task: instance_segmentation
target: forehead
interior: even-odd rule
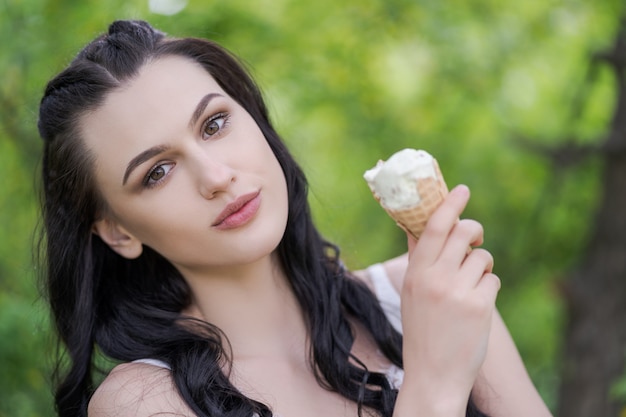
[[[87,148],[94,154],[96,162],[96,176],[112,169],[119,173],[132,157],[152,146],[168,143],[189,128],[188,123],[199,101],[208,93],[217,93],[229,98],[210,74],[197,63],[184,57],[166,56],[150,62],[143,66],[137,75],[107,95],[101,106],[82,117],[80,125],[81,134]]]
[[[150,111],[164,111],[171,113],[174,107],[169,103],[182,104],[193,102],[194,106],[200,98],[210,92],[217,92],[225,96],[226,94],[210,74],[197,63],[187,58],[175,56],[166,56],[147,63],[140,70],[137,75],[118,88],[108,93],[102,105],[93,113],[103,117],[107,116],[116,117],[123,121],[125,115],[141,116]]]

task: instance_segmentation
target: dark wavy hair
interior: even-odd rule
[[[310,338],[310,360],[319,384],[365,407],[376,410],[383,416],[392,416],[397,392],[382,374],[368,371],[350,352],[354,340],[348,317],[354,318],[370,331],[379,349],[395,365],[402,367],[401,347],[403,338],[388,322],[371,291],[342,268],[338,248],[322,238],[313,224],[307,200],[307,180],[272,126],[260,91],[239,61],[219,45],[204,39],[167,37],[143,21],[116,21],[110,25],[108,32],[87,45],[65,69],[48,83],[41,101],[38,127],[44,142],[42,169],[42,191],[43,228],[39,252],[46,298],[50,304],[60,344],[54,375],[56,409],[60,416],[86,416],[89,400],[95,388],[97,349],[108,358],[123,362],[144,358],[159,359],[169,364],[178,393],[198,416],[272,416],[268,406],[246,397],[234,387],[222,370],[222,365],[228,364],[228,342],[219,329],[204,322],[201,327],[181,325],[181,311],[191,303],[190,290],[180,273],[161,255],[146,247],[139,258],[130,260],[117,255],[91,230],[96,217],[106,206],[94,182],[92,157],[81,140],[79,122],[84,115],[98,108],[109,93],[130,81],[147,62],[162,56],[182,56],[199,63],[256,121],[283,169],[288,188],[289,208],[286,231],[277,249],[278,256],[305,316]],[[468,415],[482,416],[469,401]]]

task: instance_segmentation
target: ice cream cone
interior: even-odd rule
[[[436,161],[433,158],[433,163],[436,173],[436,178],[430,177],[417,179],[415,185],[421,198],[420,203],[413,207],[400,210],[392,210],[382,205],[386,212],[396,221],[397,225],[407,232],[411,234],[415,239],[419,239],[431,215],[442,202],[448,192],[447,186]],[[374,192],[375,198],[380,201]]]
[[[431,215],[442,202],[448,192],[446,184],[436,159],[426,151],[407,148],[393,154],[385,161],[379,161],[375,166],[364,173],[364,177],[377,201],[402,229],[419,239]]]

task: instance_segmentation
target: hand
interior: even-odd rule
[[[469,199],[469,189],[463,185],[452,190],[431,218],[418,242],[410,242],[409,263],[401,293],[402,304],[401,308],[404,333],[403,353],[405,378],[402,391],[410,389],[413,394],[422,398],[438,410],[451,411],[442,415],[463,415],[471,389],[485,357],[496,296],[500,286],[500,279],[492,273],[493,259],[490,253],[483,249],[474,249],[468,252],[468,247],[483,243],[483,230],[480,224],[472,220],[458,220]]]

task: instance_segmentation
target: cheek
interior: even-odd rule
[[[190,221],[184,222],[184,219],[190,219],[197,218],[197,213],[191,213],[191,204],[185,204],[184,199],[179,198],[166,198],[166,195],[162,195],[160,199],[150,199],[139,204],[126,203],[112,208],[114,215],[119,223],[124,226],[127,230],[143,243],[154,248],[167,241],[175,238],[176,233],[182,231],[182,227]],[[184,213],[179,211],[184,209]]]
[[[212,240],[207,226],[199,221],[194,221],[192,216],[184,213],[176,212],[177,208],[173,207],[171,212],[176,214],[163,215],[159,213],[152,213],[146,216],[131,219],[135,236],[145,245],[159,253],[171,262],[185,264],[198,258],[198,251],[205,253],[212,248]]]
[[[279,200],[286,205],[288,196],[287,185],[285,175],[280,164],[268,147],[268,153],[267,162],[265,165],[268,172],[267,177],[268,175],[270,181],[276,189],[277,197],[281,199]]]
[[[283,232],[286,225],[289,211],[289,202],[287,185],[285,176],[278,162],[276,162],[274,172],[274,179],[273,181],[276,187],[276,202],[278,206],[276,208],[280,214],[282,218],[282,226]]]

